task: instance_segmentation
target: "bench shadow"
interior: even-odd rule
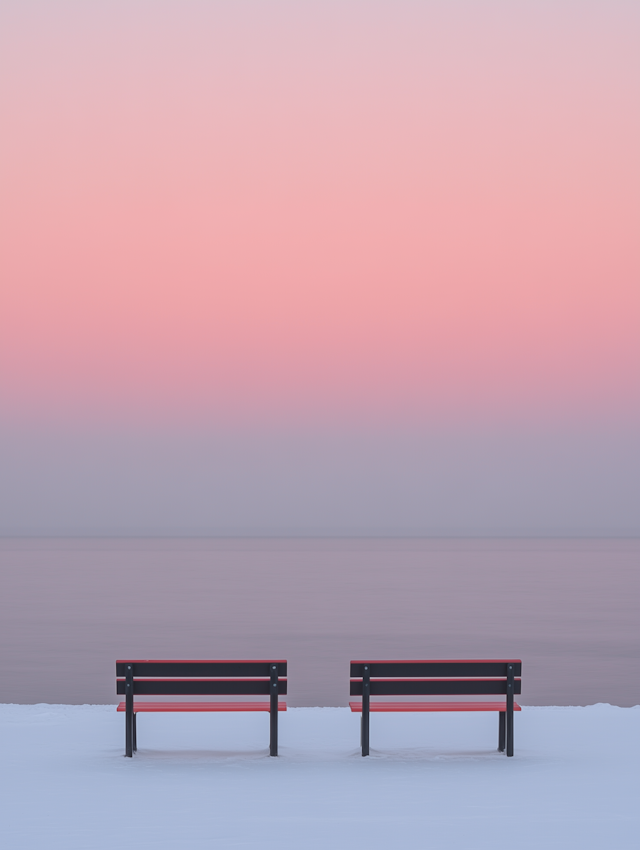
[[[390,760],[406,762],[421,762],[469,760],[506,759],[506,754],[495,749],[475,750],[446,750],[433,748],[420,748],[384,750],[370,748],[370,757],[381,760]]]
[[[270,757],[268,747],[257,750],[209,749],[154,749],[145,747],[140,749],[133,755],[133,760],[161,760],[216,761],[239,760],[259,760]]]

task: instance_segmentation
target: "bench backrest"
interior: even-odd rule
[[[287,662],[283,660],[230,660],[118,660],[116,664],[117,694],[127,694],[127,683],[132,689],[128,692],[135,696],[164,695],[184,696],[194,695],[287,695]]]
[[[416,661],[352,661],[350,668],[350,695],[361,696],[367,693],[371,696],[464,695],[503,695],[521,693],[521,660],[445,660],[433,661],[420,660]],[[510,682],[513,686],[512,692],[507,688]]]

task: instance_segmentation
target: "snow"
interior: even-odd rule
[[[359,717],[345,708],[297,708],[280,715],[280,757],[268,757],[268,714],[148,714],[138,716],[139,753],[131,760],[124,757],[124,718],[112,706],[0,705],[2,833],[5,847],[18,848],[330,848],[475,848],[513,846],[520,848],[638,848],[640,709],[600,705],[583,708],[525,708],[515,719],[515,758],[496,753],[498,719],[492,714],[373,715],[371,719],[372,756],[363,759],[359,753]]]

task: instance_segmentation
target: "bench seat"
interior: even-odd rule
[[[384,703],[370,702],[369,712],[421,712],[476,711],[491,711],[506,712],[506,703],[482,702],[388,702]],[[352,712],[362,712],[362,702],[350,702],[349,705]],[[520,711],[521,707],[514,702],[514,711]]]
[[[153,702],[145,703],[135,702],[133,709],[134,714],[140,712],[219,712],[261,711],[270,712],[270,702]],[[126,712],[126,702],[121,702],[117,707],[118,712]],[[286,703],[278,701],[278,711],[287,711]]]

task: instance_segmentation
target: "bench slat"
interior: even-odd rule
[[[399,702],[377,703],[373,701],[370,705],[370,712],[417,712],[482,711],[506,711],[506,703],[480,702]],[[349,705],[352,712],[362,712],[362,702],[350,702]],[[520,711],[521,707],[514,702],[514,711]]]
[[[241,711],[256,712],[270,712],[270,702],[168,702],[158,702],[156,703],[134,703],[134,713],[143,712],[237,712]],[[126,709],[126,702],[121,702],[117,707],[117,711],[123,713]],[[278,706],[278,711],[287,711],[286,703],[279,701]]]
[[[491,677],[507,675],[507,663],[514,666],[514,676],[520,676],[522,671],[521,659],[512,660],[435,660],[431,661],[417,660],[401,661],[397,660],[379,661],[350,661],[350,677],[362,677],[364,673],[364,665],[368,664],[370,677],[418,677],[422,678],[433,677],[439,678],[450,677]]]
[[[133,680],[133,693],[140,696],[161,695],[183,696],[192,695],[264,695],[270,694],[270,679],[234,679],[230,680],[218,679],[137,679]],[[278,695],[287,695],[287,679],[278,679]],[[123,678],[116,681],[116,694],[125,695],[126,682]]]
[[[268,677],[271,673],[270,667],[274,664],[278,664],[278,675],[287,676],[287,662],[283,660],[233,660],[229,661],[217,660],[117,660],[116,665],[116,677],[122,677],[126,676],[126,665],[133,664],[135,677],[186,677],[190,678],[201,677],[254,677],[261,676]]]
[[[505,695],[507,691],[507,679],[372,679],[370,683],[370,696],[392,696],[405,695],[409,696],[446,695]],[[350,696],[363,696],[363,680],[350,681]],[[514,680],[514,694],[521,694],[521,680]]]

